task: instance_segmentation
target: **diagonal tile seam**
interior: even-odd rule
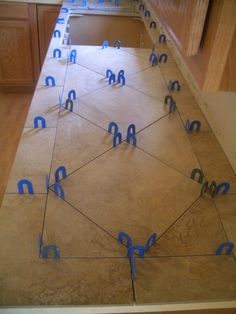
[[[49,177],[50,178],[52,170],[53,159],[56,143],[57,134],[58,130],[58,127],[60,115],[60,110],[57,117],[57,120],[56,133],[55,135],[53,149],[51,158],[49,174],[48,173]],[[49,188],[47,188],[47,193],[45,203],[44,213],[43,218],[41,232],[42,240],[43,238],[44,229],[45,223],[46,215],[48,199],[49,192]],[[63,87],[61,92],[62,94],[60,95],[63,95],[64,91],[65,82],[68,68],[68,60],[66,64],[66,69],[64,78],[64,82]]]
[[[129,55],[141,58],[147,61],[147,59],[145,57],[136,55],[137,54],[133,53],[123,50],[123,49],[127,48],[125,47],[122,48],[121,46],[120,50],[125,53]],[[146,49],[150,49],[151,52],[152,50],[152,48],[143,48]],[[135,47],[134,49],[136,49]]]
[[[213,202],[215,209],[220,221],[226,237],[227,239],[228,242],[229,240],[229,239],[225,228],[221,217],[220,213],[213,197]],[[236,263],[236,258],[235,253],[232,253],[233,256]]]
[[[143,94],[148,97],[153,98],[151,99],[157,100],[161,102],[164,100],[156,97],[153,97],[153,96],[146,93],[140,90],[135,88],[135,87],[128,84],[126,84],[126,86],[138,92]]]

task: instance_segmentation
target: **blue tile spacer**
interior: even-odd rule
[[[162,42],[166,42],[166,35],[165,34],[161,34],[159,37],[159,42],[161,43]]]
[[[65,166],[61,166],[57,168],[55,172],[55,180],[57,183],[62,179],[66,178],[67,176],[67,174]]]
[[[64,24],[65,22],[64,18],[58,18],[56,21],[57,24]]]
[[[126,84],[126,80],[124,76],[123,75],[119,75],[118,78],[118,82],[120,85],[121,81],[123,86],[124,85]]]
[[[216,186],[214,193],[215,194],[227,194],[230,189],[230,184],[228,182],[224,182]]]
[[[60,184],[56,182],[56,183],[53,184],[53,189],[54,193],[62,199],[65,200],[65,195],[64,190]]]
[[[53,35],[54,38],[60,38],[61,37],[61,33],[60,30],[54,30]]]
[[[159,62],[163,62],[166,63],[167,61],[168,56],[167,55],[166,53],[161,53],[163,54],[160,54],[159,58]]]
[[[137,141],[135,134],[127,133],[126,141],[129,145],[130,144],[131,140],[134,147],[135,145],[136,147]]]
[[[76,98],[76,91],[74,90],[70,90],[68,94],[68,98],[71,100],[75,100]]]
[[[113,74],[112,70],[108,69],[106,71],[106,78],[108,78]]]
[[[69,12],[68,8],[64,7],[61,8],[61,13],[68,13]]]
[[[48,259],[50,251],[53,255],[54,260],[55,259],[59,259],[61,256],[60,249],[55,245],[43,245],[41,249],[42,257],[44,259]]]
[[[194,168],[191,173],[190,178],[196,181],[201,184],[203,183],[204,175],[203,171],[202,170],[198,168]]]
[[[152,64],[153,60],[157,59],[157,55],[153,52],[150,54],[149,60]]]
[[[109,85],[111,85],[111,84],[116,82],[116,78],[114,73],[110,75],[109,80]]]
[[[120,232],[118,235],[118,242],[119,242],[126,245],[129,249],[130,246],[132,246],[132,240],[130,236],[126,233],[124,232]]]
[[[68,98],[66,101],[65,105],[65,109],[70,110],[68,111],[73,112],[73,101],[72,100]]]
[[[120,144],[121,144],[122,140],[122,134],[119,132],[118,132],[114,134],[113,141],[113,147],[115,147]],[[118,145],[117,143],[118,140]]]
[[[152,61],[152,67],[157,66],[158,62],[158,58],[156,56]]]
[[[169,106],[169,113],[171,113],[177,109],[176,103],[173,99]]]
[[[187,132],[190,132],[190,127],[191,123],[189,119],[187,119],[185,123],[185,128]]]
[[[56,48],[55,50],[54,48],[53,54],[53,58],[61,58],[62,53],[60,49]]]
[[[140,4],[139,7],[140,12],[141,10],[144,11],[145,7],[144,8],[144,4]]]
[[[120,70],[118,74],[118,79],[119,77],[119,76],[123,75],[123,77],[125,73],[123,69],[121,70]]]
[[[127,131],[127,135],[130,134],[131,134],[135,135],[136,133],[136,128],[135,124],[130,124],[128,127]]]
[[[110,47],[109,46],[109,44],[108,40],[104,40],[106,41],[103,41],[102,46],[103,49],[106,48]]]
[[[87,5],[87,1],[86,0],[82,0],[82,7],[86,7]]]
[[[18,190],[19,194],[25,194],[24,189],[24,187],[25,185],[28,191],[27,195],[28,194],[34,194],[33,186],[32,182],[26,179],[21,179],[20,181],[19,179],[17,186],[18,184]]]
[[[199,120],[195,120],[191,122],[189,128],[189,130],[190,132],[195,131],[199,131],[201,127],[201,122]]]
[[[115,6],[119,6],[120,4],[120,0],[115,0]]]
[[[39,122],[41,123],[41,127],[44,128],[46,128],[46,121],[42,116],[38,116],[34,118],[34,128],[39,128]]]
[[[150,248],[151,246],[152,248],[153,244],[154,246],[157,240],[157,234],[155,233],[153,233],[148,239],[145,245],[145,252],[147,252]]]
[[[149,10],[146,10],[144,16],[146,17],[150,17],[151,15]]]
[[[174,99],[173,98],[171,95],[166,95],[164,99],[164,104],[171,104]]]
[[[153,20],[150,24],[150,28],[152,28],[156,29],[156,22],[154,21]]]
[[[138,255],[138,257],[143,258],[145,254],[145,250],[144,246],[137,245],[135,246],[131,246],[128,248],[128,252],[127,256],[130,258],[133,258],[134,257],[134,253],[137,253]]]
[[[55,80],[56,79],[52,76],[47,76],[45,79],[45,85],[48,86],[55,86],[56,85]]]
[[[120,40],[116,40],[114,44],[114,47],[120,49],[121,45],[121,41]]]
[[[226,249],[226,253],[224,254],[228,255],[232,254],[234,248],[234,244],[233,243],[228,241],[229,242],[225,242],[219,245],[215,252],[215,255],[222,255],[223,250]]]
[[[113,122],[110,122],[108,126],[108,132],[111,133],[112,133],[113,128],[114,130],[113,134],[117,134],[118,132],[118,127],[117,123]]]

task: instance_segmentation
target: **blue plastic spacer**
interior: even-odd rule
[[[55,172],[55,180],[57,183],[62,179],[66,178],[67,174],[65,166],[61,166],[57,168]]]
[[[178,80],[174,80],[176,81],[172,81],[172,90],[175,90],[177,86],[177,90],[180,91],[181,87],[180,84]]]
[[[65,21],[64,18],[58,18],[56,21],[57,24],[64,24]]]
[[[152,61],[157,58],[157,56],[153,51],[150,55],[149,60],[150,62],[154,62]]]
[[[173,99],[169,106],[169,113],[171,113],[177,109],[176,104],[176,103]]]
[[[162,42],[166,42],[166,35],[165,34],[161,34],[159,37],[159,42],[161,43]]]
[[[65,109],[70,110],[68,111],[73,112],[73,101],[72,100],[68,98],[66,101],[65,105]]]
[[[152,66],[157,66],[158,62],[158,58],[156,56],[152,61]]]
[[[131,273],[131,279],[134,281],[136,278],[136,263],[135,258],[130,258]]]
[[[150,28],[153,28],[153,26],[156,30],[156,22],[154,21],[153,20],[150,24]]]
[[[55,86],[56,85],[55,80],[56,79],[52,76],[47,76],[45,79],[45,85],[48,86]]]
[[[159,62],[163,62],[166,63],[167,61],[168,56],[167,55],[166,53],[161,53],[163,54],[160,54],[159,58]]]
[[[230,189],[230,184],[226,182],[225,182],[223,183],[222,183],[216,186],[214,193],[215,194],[227,194]]]
[[[150,17],[151,15],[149,10],[146,10],[144,16],[146,17]]]
[[[119,132],[118,132],[114,134],[113,141],[113,147],[115,147],[120,144],[121,144],[122,140],[122,134]],[[117,143],[118,140],[118,145]]]
[[[113,74],[112,70],[108,69],[106,71],[106,78],[108,78]]]
[[[54,38],[60,38],[61,37],[61,33],[60,30],[54,30],[53,35]]]
[[[21,179],[20,181],[19,179],[17,186],[18,184],[18,190],[19,194],[25,194],[24,190],[24,186],[26,186],[28,191],[28,194],[34,194],[33,186],[32,182],[26,179]]]
[[[121,76],[122,75],[123,77],[125,73],[123,69],[119,71],[118,75],[118,79],[120,75]]]
[[[136,133],[136,129],[135,124],[130,124],[128,127],[127,131],[127,135],[130,134],[131,134],[135,135]]]
[[[216,250],[215,253],[215,255],[222,255],[223,250],[226,248],[226,253],[224,254],[229,255],[232,253],[232,252],[234,248],[234,244],[231,242],[225,242],[221,244],[220,244]]]
[[[124,244],[129,248],[131,245],[132,247],[132,240],[130,236],[126,233],[124,232],[120,232],[118,235],[118,241],[123,244]],[[124,243],[124,239],[125,241],[127,243]]]
[[[187,119],[185,123],[185,128],[187,132],[190,132],[190,127],[191,123],[189,119]]]
[[[120,4],[120,0],[115,0],[115,6],[119,6]]]
[[[109,44],[108,40],[104,40],[106,41],[103,41],[102,46],[103,49],[106,48],[110,47],[109,46]]]
[[[71,100],[75,100],[76,98],[76,94],[75,90],[70,90],[68,94],[68,98]]]
[[[61,50],[57,48],[58,49],[54,49],[53,54],[53,58],[61,58],[61,54],[62,54]]]
[[[61,256],[60,249],[55,245],[43,245],[41,249],[42,257],[44,259],[48,259],[50,251],[53,255],[54,260],[55,259],[59,259]]]
[[[198,168],[194,168],[191,173],[190,178],[196,181],[201,184],[203,183],[204,175],[204,174],[202,170]],[[195,178],[198,176],[198,179]]]
[[[120,49],[121,45],[121,44],[120,40],[116,40],[114,44],[114,47]]]
[[[145,254],[145,250],[144,246],[137,245],[135,246],[130,246],[128,249],[128,254],[127,254],[129,258],[133,258],[134,256],[135,251],[138,255],[138,257],[143,258]]]
[[[126,139],[126,141],[129,145],[132,140],[132,143],[135,147],[137,143],[137,140],[135,134],[128,133]]]
[[[110,75],[109,80],[109,85],[111,85],[111,84],[116,82],[116,78],[114,73]]]
[[[34,118],[34,128],[39,128],[39,122],[41,122],[41,126],[42,128],[46,128],[46,121],[42,116],[38,116]]]
[[[174,99],[173,98],[171,95],[166,95],[164,99],[164,104],[171,104]]]
[[[113,122],[110,122],[108,126],[108,132],[111,133],[112,133],[112,129],[114,129],[113,135],[114,133],[114,136],[117,132],[118,134],[118,127],[117,123]]]
[[[147,252],[150,248],[151,246],[155,245],[155,244],[157,240],[157,234],[155,233],[153,233],[149,238],[146,243],[145,248],[145,252]]]
[[[144,11],[145,7],[144,8],[144,4],[140,4],[139,7],[140,12],[141,10]]]
[[[118,78],[118,83],[120,84],[122,80],[122,85],[125,85],[126,84],[126,80],[124,76],[123,75],[119,75]]]
[[[68,13],[69,12],[68,8],[64,7],[61,8],[61,13]]]
[[[65,195],[64,190],[60,184],[56,182],[55,184],[54,182],[53,189],[53,190],[57,196],[58,196],[62,199],[64,200],[65,199]]]
[[[82,6],[85,7],[87,6],[87,1],[86,0],[82,0]]]
[[[190,132],[195,131],[199,131],[201,126],[201,122],[199,120],[195,120],[191,122],[190,125],[189,130]]]

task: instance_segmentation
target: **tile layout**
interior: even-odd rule
[[[168,62],[152,67],[149,61],[150,49],[123,48],[119,49],[81,46],[66,47],[61,45],[61,39],[53,38],[51,42],[18,149],[4,201],[0,211],[0,305],[88,305],[135,304],[232,300],[236,298],[235,255],[214,256],[215,251],[219,244],[228,240],[235,243],[235,190],[236,178],[211,130],[165,44],[157,44],[157,53],[168,52]],[[155,232],[158,237],[157,242],[146,254],[145,259],[135,259],[137,264],[137,276],[135,282],[131,280],[130,260],[126,258],[127,248],[116,240],[119,231],[124,231],[131,235],[134,245],[144,245],[148,237]],[[228,195],[217,195],[214,199],[208,194],[200,195],[201,185],[190,179],[191,169],[201,167],[206,178],[218,182],[230,181],[231,189]],[[61,249],[61,260],[38,258],[38,233],[42,233],[44,245],[55,244]],[[169,115],[168,106],[164,105],[164,97],[168,93],[167,84],[170,79],[180,81],[182,91],[171,93],[177,104],[177,111]],[[59,182],[65,191],[65,200],[60,199],[53,191],[54,173],[59,165],[66,166],[68,176]],[[108,84],[105,74],[108,67],[116,74],[124,68],[126,79],[126,86]],[[32,179],[36,195],[17,195],[17,181],[23,178]],[[123,143],[117,147],[112,147],[113,135],[106,133],[110,121],[116,121],[123,136]],[[59,95],[63,96],[63,106],[71,89],[75,89],[77,94],[73,112],[58,107]],[[202,130],[194,134],[187,134],[183,124],[188,119],[199,119],[202,123]],[[137,147],[125,143],[127,126],[133,122],[136,126]],[[33,118],[37,115],[45,116],[47,124],[47,129],[33,129]],[[44,87],[46,75],[55,75],[56,87]],[[72,48],[77,50],[76,64],[67,61]],[[52,58],[53,48],[62,48],[62,59]],[[50,176],[50,189],[46,192],[45,183],[46,174]],[[62,32],[65,24],[57,26]],[[61,17],[68,18],[68,14],[61,13]],[[158,35],[157,29],[151,33]]]

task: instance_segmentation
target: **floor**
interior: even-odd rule
[[[228,240],[234,242],[236,238],[235,227],[236,177],[165,44],[159,47],[170,55],[167,63],[152,67],[149,61],[150,50],[126,48],[122,49],[79,46],[71,47],[77,50],[77,63],[67,62],[67,49],[62,49],[62,59],[52,59],[53,46],[59,44],[52,42],[46,58],[24,127],[0,212],[0,305],[129,305],[236,300],[236,265],[235,254],[216,256],[215,251],[219,244]],[[130,261],[127,257],[127,247],[116,240],[120,231],[128,233],[134,245],[144,245],[152,233],[157,233],[157,243],[141,258],[136,257],[136,279],[132,281]],[[219,183],[227,181],[232,185],[228,195],[218,195],[213,198],[207,193],[201,196],[201,185],[190,178],[192,169],[201,167],[207,180]],[[164,105],[164,97],[168,93],[167,84],[170,79],[180,81],[181,91],[171,93],[177,104],[177,110],[169,114],[168,105]],[[38,245],[39,234],[43,236],[41,249],[48,245],[56,245],[61,251],[61,259],[39,257],[40,249]],[[55,172],[60,165],[66,166],[67,176],[59,182],[65,193],[65,201],[54,192]],[[105,75],[109,67],[116,74],[123,68],[125,72],[126,85],[116,84],[109,85]],[[107,133],[108,123],[116,121],[123,138],[122,144],[113,147],[113,134]],[[17,183],[23,177],[33,182],[34,194],[18,194]],[[189,134],[185,131],[184,124],[187,118],[192,120],[199,119],[202,124],[201,131]],[[127,128],[132,122],[136,127],[137,146],[125,143]],[[70,89],[75,89],[77,94],[72,112],[64,108]],[[33,129],[33,120],[36,115],[45,116],[47,125],[45,129]],[[56,87],[47,87],[44,83],[46,75],[54,75]],[[48,174],[50,179],[49,190],[45,179]],[[62,96],[62,108],[57,104]]]

